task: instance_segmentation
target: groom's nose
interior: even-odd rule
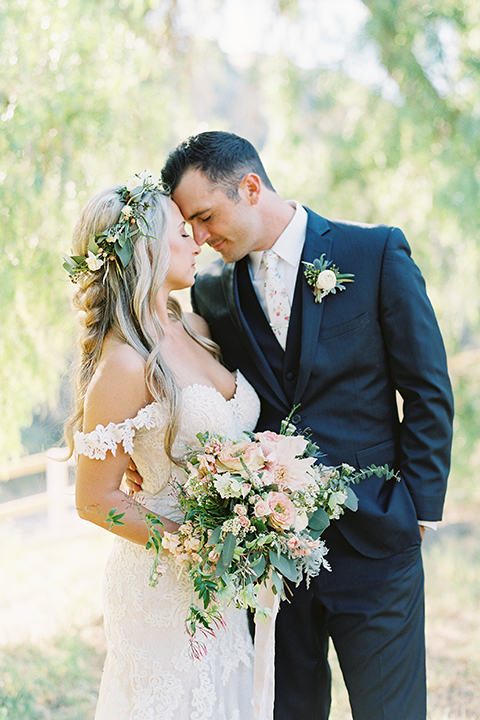
[[[198,246],[202,246],[206,242],[207,242],[211,235],[205,227],[192,227],[194,239]]]

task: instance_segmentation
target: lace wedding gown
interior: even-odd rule
[[[207,654],[199,660],[190,658],[184,623],[193,596],[188,575],[164,552],[166,570],[155,588],[149,587],[149,575],[155,554],[142,546],[117,537],[107,564],[104,580],[104,613],[107,653],[95,720],[250,720],[253,716],[253,649],[245,611],[227,607],[223,614],[227,629],[216,630],[215,637],[206,638]],[[75,439],[76,452],[101,459],[120,442],[132,456],[143,478],[143,491],[137,498],[140,503],[158,514],[182,523],[182,514],[177,505],[169,481],[172,477],[181,482],[183,471],[172,466],[164,451],[165,415],[161,403],[152,403],[139,411],[136,417],[117,425],[99,426],[91,434],[77,433]],[[207,430],[235,440],[243,430],[253,430],[259,414],[259,400],[253,389],[239,372],[235,396],[229,402],[213,388],[196,384],[183,388],[180,430],[173,449],[178,453],[187,446],[199,446],[196,434]]]

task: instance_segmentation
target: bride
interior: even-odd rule
[[[103,592],[107,656],[94,720],[249,720],[253,715],[253,651],[245,611],[225,607],[223,618],[226,624],[205,640],[207,653],[200,659],[192,659],[184,622],[193,598],[188,573],[175,563],[167,552],[162,553],[163,574],[154,588],[148,584],[155,551],[144,548],[150,536],[144,514],[154,511],[166,531],[174,532],[183,520],[172,490],[172,481],[183,481],[182,458],[189,447],[198,446],[197,433],[208,431],[236,439],[243,430],[253,430],[259,413],[259,398],[241,374],[231,375],[217,360],[217,347],[208,338],[207,324],[196,315],[185,316],[170,292],[193,285],[196,257],[201,250],[185,231],[184,221],[176,205],[161,190],[154,173],[147,172],[130,179],[125,186],[112,187],[94,196],[82,211],[74,230],[73,257],[65,257],[65,266],[77,286],[73,305],[79,310],[83,329],[79,342],[81,355],[76,381],[76,409],[66,428],[67,442],[77,458],[76,500],[79,516],[117,534],[105,572]],[[122,478],[131,457],[144,477],[142,493],[133,501]],[[121,524],[109,523],[107,517],[123,513]]]

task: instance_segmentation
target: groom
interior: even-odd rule
[[[426,710],[423,573],[420,547],[425,525],[441,519],[451,446],[452,399],[443,344],[422,276],[410,256],[409,247],[400,229],[327,220],[293,201],[285,201],[275,193],[254,146],[238,136],[222,132],[206,132],[188,139],[172,152],[162,172],[163,181],[192,229],[197,243],[211,245],[222,257],[198,273],[192,296],[194,309],[204,317],[229,369],[239,368],[258,392],[263,406],[257,429],[279,430],[281,420],[297,405],[293,422],[301,429],[308,429],[324,454],[323,464],[347,463],[359,467],[387,464],[400,472],[401,481],[370,478],[354,488],[360,502],[357,513],[348,512],[324,532],[332,573],[322,570],[307,589],[303,583],[281,607],[276,628],[276,720],[325,720],[330,710],[330,671],[327,659],[328,641],[333,640],[345,680],[355,720],[425,720]],[[340,273],[352,273],[352,281],[316,302],[313,287],[307,283],[303,263],[316,260],[331,261]]]

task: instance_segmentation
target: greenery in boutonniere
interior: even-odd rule
[[[303,261],[305,268],[304,273],[308,283],[313,287],[315,302],[320,303],[325,296],[331,293],[335,294],[337,290],[341,291],[345,289],[344,283],[349,282],[353,282],[354,274],[348,273],[340,273],[339,269],[331,261],[325,260],[325,254],[322,254],[320,259],[317,258],[311,263]]]

